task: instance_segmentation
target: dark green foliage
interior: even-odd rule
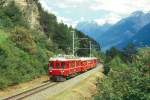
[[[127,44],[129,45],[125,48],[124,49],[122,52],[123,57],[122,55],[123,61],[132,63],[133,60],[137,52],[137,51],[134,45],[132,44]]]
[[[56,28],[57,28],[55,32],[56,32],[53,36],[53,38],[52,38],[55,43],[58,44],[58,49],[61,49],[65,51],[65,53],[69,54],[70,53],[69,50],[71,46],[72,48],[72,34],[71,29],[68,29],[70,28],[66,25],[62,23],[59,23]]]
[[[6,51],[4,51],[1,47],[0,50],[0,59],[3,59],[7,57]],[[2,62],[1,61],[1,63],[2,63]]]
[[[21,11],[20,10],[13,1],[11,2],[6,6],[2,7],[0,10],[0,26],[4,27],[5,28],[12,28],[18,25],[19,25],[27,27],[28,26],[24,19]]]
[[[115,57],[121,55],[121,52],[116,49],[117,48],[112,47],[111,49],[106,51],[106,56],[105,63],[109,62],[110,61]]]
[[[44,11],[43,8],[42,8],[40,3],[38,2],[36,2],[39,10],[39,14],[40,16],[39,20],[40,24],[42,27],[42,29],[49,38],[53,36],[51,35],[54,34],[57,28],[57,23],[58,25],[57,20],[57,19],[55,15],[47,12],[48,11]]]
[[[98,93],[94,96],[95,100],[149,100],[150,98],[150,66],[149,68],[150,62],[150,49],[146,49],[138,50],[138,53],[135,49],[131,49],[128,47],[129,48],[124,50],[127,50],[125,55],[121,51],[119,53],[115,53],[117,54],[111,56],[112,59],[106,62],[105,62],[107,66],[108,67],[104,66],[105,74],[107,74],[107,76],[102,80],[98,80],[97,87],[97,89]],[[111,68],[109,72],[107,72],[107,67]],[[130,55],[135,57],[131,58],[127,56],[126,55]],[[123,59],[126,58],[126,60]],[[137,52],[132,52],[135,51]]]
[[[137,52],[137,51],[133,44],[129,44],[127,47],[122,50],[121,51],[116,49],[117,48],[112,47],[111,49],[106,51],[106,56],[105,63],[107,63],[111,61],[114,57],[119,56],[123,61],[127,63],[131,63],[135,57],[135,56]]]
[[[57,26],[57,21],[56,16],[47,12],[43,12],[43,13],[39,15],[41,15],[40,19],[41,17],[40,22],[40,23],[45,33],[50,37],[50,33],[54,33],[55,32],[56,24]]]
[[[14,42],[7,40],[4,44],[0,44],[0,58],[3,58],[1,59],[0,60],[0,78],[1,76],[0,83],[1,84],[0,87],[1,89],[7,87],[7,86],[17,84],[21,82],[28,81],[40,76],[40,75],[45,74],[46,74],[47,70],[46,71],[47,64],[47,60],[48,62],[49,57],[46,53],[47,49],[43,48],[39,46],[38,47],[36,51],[38,51],[33,55],[31,55],[30,52],[25,52],[23,48],[23,51],[22,48],[18,47]]]
[[[149,84],[149,78],[147,77],[144,78],[139,71],[135,68],[127,68],[129,69],[124,69],[124,70],[120,72],[116,71],[111,71],[106,79],[99,81],[98,86],[96,87],[100,88],[98,90],[98,94],[95,99],[98,98],[97,100],[115,100],[148,100],[149,96],[149,91],[145,91],[149,88],[148,82]],[[144,83],[145,82],[147,83]]]
[[[8,0],[0,0],[0,8],[2,8],[6,2]]]
[[[104,64],[104,74],[107,75],[108,75],[108,74],[110,70],[110,68],[108,64]]]
[[[26,29],[22,27],[15,27],[15,28],[11,33],[11,37],[10,38],[16,45],[18,47],[24,50],[25,51],[30,53],[31,54],[35,54],[36,52],[36,45],[33,39],[31,32]]]

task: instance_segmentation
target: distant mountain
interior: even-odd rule
[[[120,49],[125,47],[130,43],[134,44],[136,47],[143,47],[150,46],[150,23],[146,25],[137,32],[137,34],[136,34],[131,38],[127,41],[122,42],[119,44],[115,46]]]
[[[76,27],[77,29],[81,31],[85,34],[96,40],[101,46],[103,51],[105,51],[107,49],[108,49],[113,46],[118,48],[122,48],[126,46],[129,42],[136,44],[134,45],[140,46],[149,45],[149,35],[150,29],[149,25],[150,21],[150,11],[149,13],[145,13],[141,11],[137,11],[135,12],[134,12],[129,16],[121,20],[115,24],[113,25],[105,24],[101,26],[96,23],[91,21],[92,22],[80,22]]]
[[[109,26],[110,27],[112,26],[110,24],[98,25],[96,22],[92,21],[83,21],[85,22],[81,22],[77,24],[76,29],[80,30],[82,32],[87,35],[91,37],[97,41],[99,40],[99,36],[100,38],[101,36],[104,32],[108,30]]]
[[[144,13],[140,11],[137,11],[133,13],[128,17],[123,19],[111,27],[105,32],[101,36],[100,38],[99,36],[99,40],[98,40],[101,45],[103,50],[107,49],[113,46],[115,46],[129,40],[133,37],[138,33],[140,29],[149,23],[150,23],[150,13]]]
[[[140,30],[139,31],[136,35],[131,38],[130,42],[131,42],[136,46],[141,47],[150,46],[150,23],[146,25]]]

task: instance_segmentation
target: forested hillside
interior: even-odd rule
[[[69,27],[63,23],[58,23],[57,21],[57,17],[54,15],[43,10],[40,3],[36,0],[28,0],[24,1],[22,5],[27,5],[28,7],[22,7],[27,9],[21,9],[19,5],[18,7],[18,0],[12,0],[8,2],[4,0],[1,0],[0,3],[0,89],[23,82],[31,80],[47,73],[47,64],[49,57],[59,54],[71,54],[72,50],[72,31],[76,31],[76,37],[83,38],[81,37],[85,37],[90,39],[88,40],[81,41],[77,43],[76,44],[77,47],[89,47],[89,40],[93,43],[93,47],[100,49],[99,45],[93,40],[86,36],[82,33],[76,30],[71,27]],[[77,49],[76,54],[80,56],[89,56],[89,50],[78,50]],[[31,12],[32,17],[31,15],[27,21],[27,11],[29,15],[29,8],[34,5],[34,7],[37,7],[36,10],[37,12],[35,16],[34,14],[36,13]],[[98,55],[98,54],[97,50],[92,50],[95,52],[92,54]],[[32,8],[33,11],[36,8]],[[19,0],[19,1],[23,1],[24,0]],[[38,19],[33,19],[36,18]],[[35,26],[38,25],[37,27]]]
[[[139,47],[141,47],[150,46],[150,23],[146,25],[141,29],[140,29],[138,33],[132,38],[131,39],[130,41],[135,45]]]
[[[97,80],[97,93],[94,98],[96,99],[94,100],[149,100],[150,98],[150,55],[150,48],[141,48],[137,50],[132,46],[130,45],[122,51],[118,51],[117,49],[113,48],[112,48],[106,52],[106,56],[104,57],[105,61],[104,70],[105,75],[106,75],[103,80]]]

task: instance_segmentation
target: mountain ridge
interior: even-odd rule
[[[95,28],[92,28],[94,26],[95,27],[94,25],[91,27],[91,25],[84,27],[79,27],[78,25],[77,29],[81,30],[84,33],[88,35],[94,39],[98,42],[99,42],[99,43],[104,51],[108,49],[113,46],[117,48],[120,47],[118,48],[122,47],[121,48],[125,46],[126,45],[131,42],[132,37],[133,37],[137,34],[139,33],[140,35],[139,31],[146,25],[150,23],[150,12],[145,13],[141,11],[136,11],[132,13],[127,17],[122,19],[115,24],[110,26],[110,27],[106,28],[108,29],[104,31],[100,31],[101,34],[98,33],[92,30]],[[103,27],[97,27],[99,30],[103,30]],[[89,29],[91,30],[88,30]],[[94,35],[91,35],[92,34]]]
[[[111,25],[107,23],[106,23],[103,25],[98,25],[96,22],[92,21],[85,21],[83,22],[79,22],[76,27],[76,29],[77,29],[87,35],[91,37],[97,41],[98,43],[98,37],[102,37],[101,36],[105,31],[109,29],[110,26],[111,28]]]

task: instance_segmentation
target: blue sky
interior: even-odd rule
[[[132,13],[132,12],[141,10],[141,11],[145,12],[150,11],[150,0],[40,0],[41,3],[45,10],[49,11],[50,13],[54,13],[57,17],[59,22],[63,21],[65,23],[69,25],[75,26],[78,22],[85,21],[94,21],[101,25],[105,23],[108,23],[113,24]]]

